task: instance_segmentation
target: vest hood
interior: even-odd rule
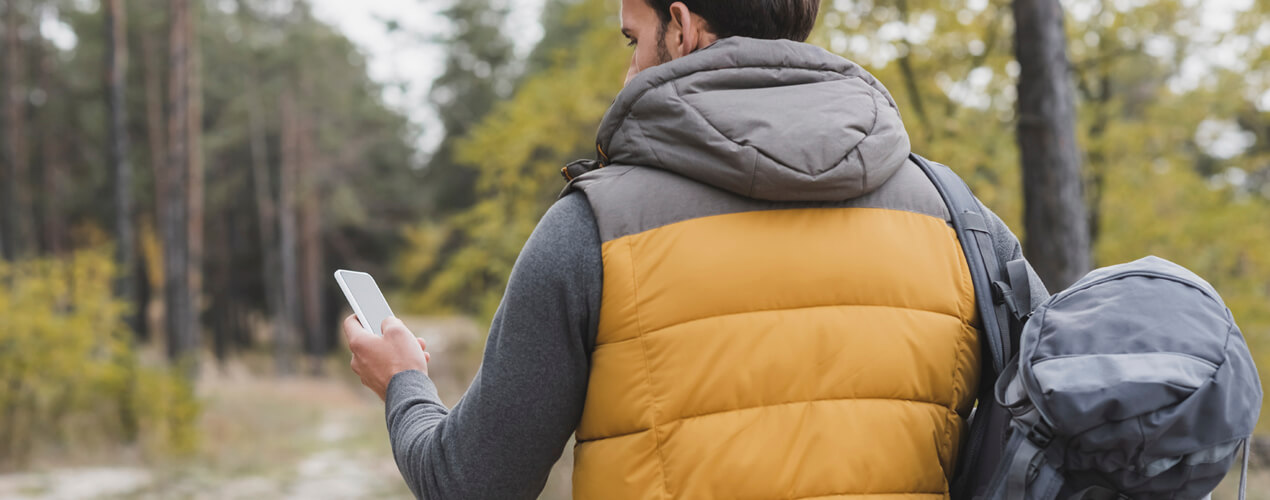
[[[835,201],[851,199],[869,193],[888,180],[905,162],[910,152],[910,143],[894,99],[881,83],[859,65],[811,45],[789,41],[730,37],[682,58],[642,71],[623,89],[601,123],[596,144],[605,163],[660,168],[746,197],[776,201]]]

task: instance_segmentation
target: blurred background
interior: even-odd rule
[[[347,307],[330,273],[342,267],[374,273],[395,309],[435,352],[432,372],[452,406],[475,373],[487,326],[518,251],[563,184],[558,172],[568,160],[593,156],[595,128],[621,85],[631,51],[618,31],[618,0],[3,0],[0,11],[0,498],[340,498],[409,496],[389,452],[381,403],[351,375],[338,327]],[[1029,254],[1055,248],[1100,267],[1154,254],[1182,263],[1211,281],[1225,297],[1263,368],[1270,359],[1270,2],[1266,0],[1065,0],[1066,40],[1078,149],[1072,165],[1085,194],[1068,215],[1080,220],[1077,245],[1024,223],[1025,185],[1017,131],[1022,110],[1015,42],[1034,34],[1017,28],[1011,3],[1003,0],[834,0],[825,2],[811,42],[863,64],[894,92],[918,153],[956,168],[988,206],[1028,241]],[[1258,446],[1253,458],[1252,498],[1270,498],[1270,446]],[[568,499],[568,449],[543,496]]]

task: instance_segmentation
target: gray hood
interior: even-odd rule
[[[642,71],[623,89],[601,123],[597,143],[605,163],[660,168],[750,198],[779,201],[839,201],[863,196],[887,181],[905,162],[911,146],[894,100],[882,84],[858,65],[812,45],[783,40],[762,40],[731,36],[688,56]]]

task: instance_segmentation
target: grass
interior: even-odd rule
[[[155,482],[127,496],[131,498],[249,498],[272,497],[322,498],[410,498],[410,493],[396,471],[383,421],[383,407],[379,400],[347,376],[282,378],[260,378],[241,369],[229,369],[227,374],[208,380],[207,375],[199,386],[205,409],[200,422],[201,442],[197,453],[154,465]]]

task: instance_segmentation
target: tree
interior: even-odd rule
[[[301,294],[304,314],[301,322],[307,335],[305,345],[312,361],[311,368],[313,373],[318,374],[322,371],[322,357],[327,352],[324,332],[327,328],[328,317],[323,284],[331,279],[324,266],[325,254],[322,240],[323,226],[323,216],[320,203],[321,193],[324,189],[322,178],[328,174],[331,165],[323,162],[314,142],[315,131],[311,124],[320,121],[320,117],[307,114],[316,110],[309,110],[299,115],[296,141],[296,183],[295,188],[300,195],[295,208],[298,224],[300,282],[296,285]],[[308,93],[311,86],[302,78],[302,92]]]
[[[436,108],[446,135],[427,164],[425,180],[433,200],[433,209],[440,214],[451,214],[471,206],[475,197],[477,170],[455,159],[454,142],[467,134],[469,130],[487,115],[496,102],[508,95],[515,69],[513,47],[504,33],[508,15],[507,4],[498,0],[459,0],[441,13],[450,21],[451,32],[446,38],[446,69],[432,84],[428,98]]]
[[[258,219],[257,221],[262,259],[261,268],[261,282],[264,288],[267,309],[271,315],[274,343],[275,370],[284,376],[293,372],[294,338],[287,311],[293,311],[292,302],[285,297],[281,280],[280,265],[282,248],[276,235],[278,219],[276,205],[274,199],[269,161],[267,133],[262,115],[263,103],[259,95],[260,91],[254,75],[249,77],[246,85],[250,102],[247,110],[250,139],[252,182]]]
[[[1049,288],[1061,291],[1091,269],[1090,236],[1082,184],[1080,151],[1076,142],[1074,99],[1067,56],[1062,7],[1057,0],[1014,0],[1015,50],[1019,65],[1017,137],[1022,165],[1024,198],[1025,255]]]
[[[58,129],[64,118],[65,101],[58,59],[58,49],[46,42],[39,45],[38,87],[45,99],[37,113],[40,159],[38,164],[40,171],[39,189],[40,251],[45,254],[60,255],[64,253],[68,240],[67,227],[63,207],[63,199],[66,186],[66,154]]]
[[[187,108],[184,113],[186,123],[187,199],[187,252],[188,294],[191,335],[189,340],[193,350],[199,347],[202,307],[204,252],[205,167],[203,145],[203,123],[204,117],[202,83],[203,78],[199,23],[195,22],[195,15],[199,14],[204,2],[196,2],[185,6],[182,31],[185,38],[186,90]]]
[[[292,373],[301,345],[306,353],[321,357],[337,344],[339,310],[328,306],[340,297],[328,270],[337,267],[361,269],[383,276],[386,287],[391,277],[379,270],[401,248],[400,225],[417,217],[426,201],[420,195],[419,171],[412,162],[414,133],[405,118],[384,106],[381,86],[368,79],[365,62],[355,46],[336,30],[312,18],[303,2],[290,11],[278,11],[265,2],[241,0],[233,13],[211,8],[201,12],[203,56],[208,68],[242,68],[239,72],[207,71],[203,79],[207,133],[204,141],[208,168],[206,210],[210,234],[226,234],[242,243],[226,246],[209,239],[205,268],[231,270],[235,276],[210,278],[202,291],[208,296],[206,318],[218,324],[214,346],[226,346],[223,336],[233,336],[236,346],[249,346],[254,332],[233,322],[220,326],[220,318],[241,316],[244,309],[271,317],[267,335],[281,374]],[[223,35],[228,31],[238,34],[235,39]]]
[[[62,1],[22,0],[0,3],[0,127],[0,249],[23,243],[45,254],[65,255],[116,240],[121,214],[133,212],[133,241],[146,278],[134,297],[133,311],[164,310],[159,326],[175,359],[197,353],[201,311],[218,356],[249,346],[259,339],[248,320],[257,313],[284,319],[276,339],[279,353],[298,354],[302,333],[307,352],[323,356],[337,341],[334,301],[338,294],[327,268],[348,266],[384,275],[385,263],[405,245],[399,227],[418,218],[427,202],[419,194],[421,171],[414,145],[418,133],[404,116],[383,104],[383,86],[369,79],[366,62],[353,44],[336,29],[313,18],[303,0],[281,11],[265,0],[241,0],[235,10],[186,0],[152,4],[114,0],[88,4]],[[287,181],[292,277],[285,285],[295,304],[288,318],[284,301],[265,289],[282,284],[279,180]],[[200,258],[199,213],[205,213],[207,241]],[[117,182],[118,166],[132,164],[132,181]],[[47,34],[73,32],[73,45],[49,38]],[[287,121],[280,118],[282,95],[291,95]],[[288,143],[286,180],[280,178],[284,142]],[[36,256],[24,250],[13,255]]]
[[[103,6],[106,34],[106,93],[108,97],[108,123],[111,167],[113,172],[114,194],[114,221],[117,265],[119,270],[117,292],[120,300],[128,304],[136,304],[137,269],[133,218],[132,167],[129,157],[129,140],[127,126],[126,94],[128,58],[126,20],[126,11],[123,0],[108,0]],[[141,307],[134,307],[128,321],[134,332],[141,329]]]
[[[197,364],[194,351],[200,344],[196,309],[197,291],[193,289],[190,277],[191,262],[190,257],[190,178],[192,174],[190,142],[190,115],[192,86],[190,80],[190,39],[193,31],[190,0],[169,0],[169,33],[167,131],[168,149],[166,170],[163,175],[165,208],[160,212],[163,239],[168,353],[171,359],[190,363],[191,374],[196,373],[193,369]]]
[[[567,160],[594,155],[594,129],[620,88],[629,52],[610,23],[616,7],[605,2],[587,1],[569,5],[555,18],[546,18],[548,33],[553,32],[556,22],[586,26],[567,41],[554,38],[549,43],[573,49],[542,56],[552,63],[537,74],[525,76],[512,99],[498,103],[485,118],[455,144],[455,159],[480,173],[476,186],[477,200],[471,207],[449,218],[422,224],[408,231],[407,238],[415,250],[401,255],[396,272],[414,292],[405,307],[416,310],[449,310],[489,318],[497,306],[508,275],[521,247],[564,183],[558,172]]]
[[[283,311],[289,326],[287,331],[279,331],[280,341],[286,343],[284,349],[295,349],[296,343],[292,330],[298,329],[302,319],[299,284],[299,266],[297,262],[297,180],[299,176],[298,143],[298,122],[294,97],[289,91],[283,90],[280,101],[280,167],[278,188],[279,192],[278,201],[279,249],[281,267],[280,284],[282,289]]]
[[[26,253],[32,236],[30,228],[31,217],[28,173],[26,122],[28,95],[25,79],[26,59],[23,52],[24,44],[20,33],[26,26],[27,19],[19,1],[8,0],[4,8],[3,65],[3,78],[0,82],[0,103],[3,107],[3,136],[0,140],[1,158],[5,167],[3,187],[0,191],[0,247],[0,258],[12,260]]]
[[[155,29],[146,29],[140,36],[141,40],[145,98],[144,113],[146,124],[146,140],[151,175],[154,187],[153,212],[162,219],[161,213],[167,206],[165,194],[166,184],[164,173],[167,169],[166,126],[164,111],[164,98],[163,73],[166,66],[161,53],[162,49]],[[162,224],[161,220],[156,223]]]

